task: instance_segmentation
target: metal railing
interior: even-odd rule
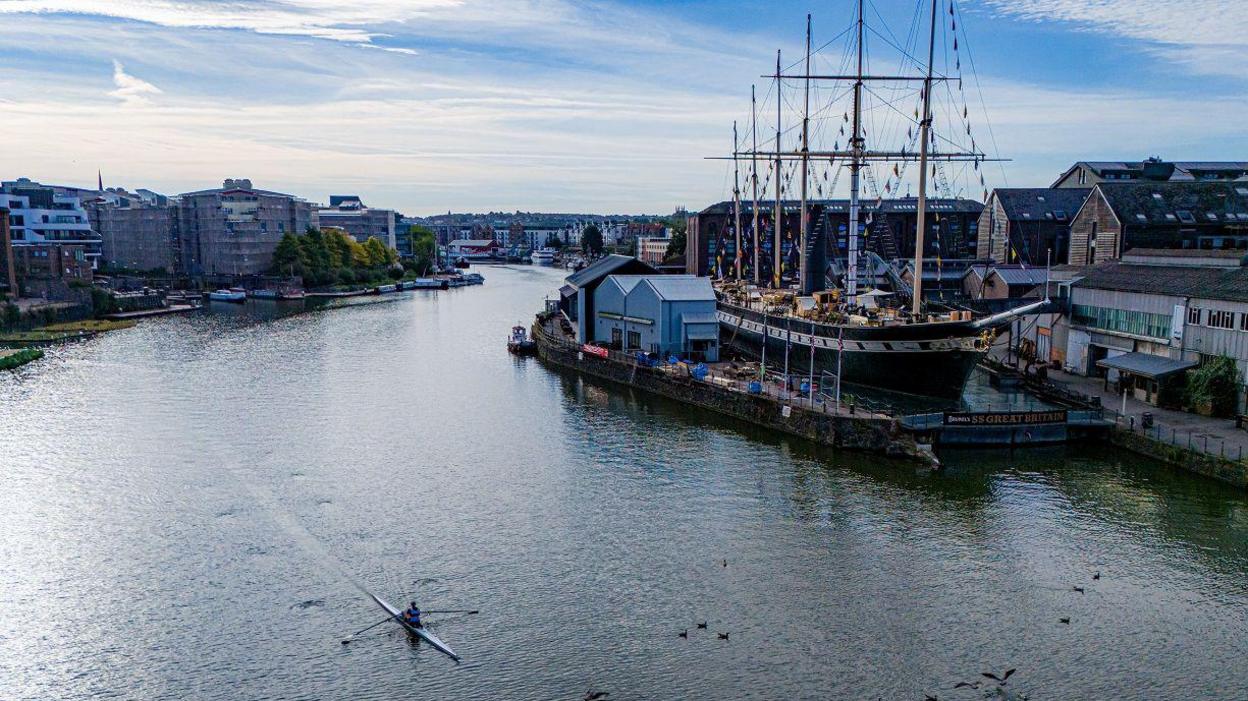
[[[1158,442],[1201,455],[1215,457],[1234,462],[1244,462],[1246,455],[1242,444],[1228,446],[1225,438],[1214,436],[1198,428],[1169,426],[1165,425],[1154,418],[1149,426],[1145,427],[1143,417],[1122,414],[1111,408],[1104,408],[1108,419],[1121,428]]]

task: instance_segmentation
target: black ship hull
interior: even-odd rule
[[[955,399],[961,396],[970,373],[986,352],[988,343],[983,331],[974,327],[970,321],[939,322],[875,327],[816,323],[789,316],[767,315],[720,300],[718,310],[722,343],[761,358],[765,337],[768,367],[775,369],[783,366],[787,347],[790,374],[809,373],[813,346],[814,374],[818,377],[825,373],[836,376],[839,356],[842,382],[917,395]]]

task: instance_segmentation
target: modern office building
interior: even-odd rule
[[[76,195],[60,193],[56,187],[43,185],[25,178],[0,183],[0,208],[9,209],[10,238],[13,248],[44,244],[59,244],[80,246],[86,259],[93,267],[98,266],[102,253],[102,240],[98,233],[93,231],[87,213]]]

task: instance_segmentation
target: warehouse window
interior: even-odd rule
[[[1189,307],[1187,315],[1187,324],[1197,326],[1201,324],[1201,318],[1202,310],[1197,307]]]
[[[1230,311],[1216,310],[1210,310],[1208,317],[1208,326],[1212,328],[1229,329],[1234,328],[1234,313]]]

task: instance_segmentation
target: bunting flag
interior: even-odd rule
[[[956,37],[955,36],[953,43],[953,50],[956,51],[958,50],[958,42]]]
[[[966,119],[969,117],[969,111],[966,105],[964,105],[964,109],[963,118]]]
[[[954,16],[954,7],[953,2],[950,2],[949,7],[949,12],[950,16]]]

